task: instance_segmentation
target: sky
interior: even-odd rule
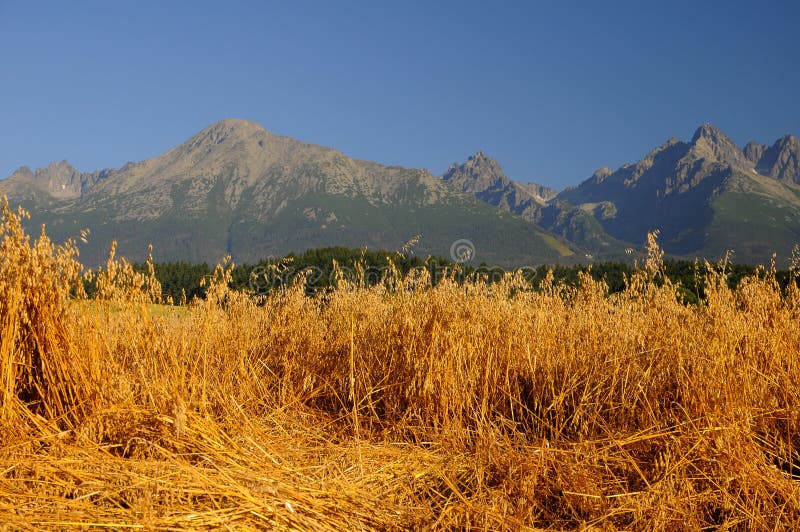
[[[64,158],[83,171],[94,171],[156,156],[221,118],[245,118],[259,123],[270,131],[338,149],[355,158],[430,170],[438,174],[480,150],[497,159],[509,177],[562,189],[588,178],[596,168],[635,161],[670,137],[689,139],[698,126],[710,121],[741,145],[750,140],[770,143],[786,133],[800,134],[800,1],[542,2],[404,1],[392,2],[98,1],[53,2],[0,0],[0,177],[23,165],[35,168]]]

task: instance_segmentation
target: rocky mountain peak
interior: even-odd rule
[[[507,211],[531,222],[536,222],[541,216],[541,211],[557,194],[555,190],[533,183],[520,183],[507,177],[497,161],[482,151],[478,151],[463,164],[452,164],[441,179],[462,192],[468,193],[489,204]]]
[[[200,148],[212,148],[220,145],[231,146],[243,141],[256,137],[266,137],[269,133],[260,125],[252,121],[241,119],[224,119],[210,125],[191,138],[186,144],[191,151]]]
[[[743,168],[747,169],[752,168],[753,164],[745,156],[741,149],[728,137],[718,129],[712,125],[707,123],[699,127],[696,131],[691,141],[691,154],[693,159],[706,159],[712,162],[717,162],[737,168]]]
[[[63,160],[59,162],[53,162],[44,168],[39,168],[33,171],[25,165],[18,170],[8,179],[13,182],[29,183],[33,188],[46,193],[54,197],[63,199],[79,197],[85,184],[84,174],[75,169],[69,162]]]
[[[478,151],[472,156],[468,158],[466,162],[461,165],[453,163],[443,177],[445,181],[467,179],[484,182],[493,182],[499,180],[508,180],[498,162],[494,159],[488,156],[482,151]]]
[[[692,144],[696,143],[701,139],[705,139],[711,142],[716,142],[723,139],[728,139],[720,130],[710,123],[706,123],[697,128],[691,140]]]
[[[200,134],[207,133],[221,132],[224,133],[249,134],[256,132],[266,132],[265,128],[256,122],[244,119],[228,118],[217,121],[200,132]]]
[[[494,158],[490,157],[483,151],[479,150],[473,156],[469,157],[467,163],[472,163],[473,166],[484,164],[494,165],[498,164]]]
[[[16,179],[25,178],[30,179],[34,177],[34,173],[29,166],[22,166],[16,170],[8,179]]]
[[[49,177],[70,174],[78,171],[66,160],[55,162],[51,162],[46,168],[36,170],[36,177],[44,176]]]
[[[598,183],[602,182],[604,180],[613,173],[613,170],[607,166],[605,166],[596,170],[592,175],[591,179]]]

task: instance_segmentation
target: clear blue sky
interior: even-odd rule
[[[37,167],[64,158],[86,172],[155,156],[220,118],[235,117],[255,120],[271,131],[338,149],[354,157],[442,172],[451,162],[462,161],[480,148],[498,159],[510,177],[562,188],[585,179],[598,167],[636,160],[670,136],[688,138],[700,123],[712,122],[741,144],[751,139],[770,143],[785,133],[800,134],[800,2],[470,2],[257,2],[101,1],[49,2],[0,0],[0,177],[23,165]]]

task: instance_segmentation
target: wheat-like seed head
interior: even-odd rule
[[[557,282],[551,270],[535,291],[519,271],[492,282],[460,281],[452,271],[434,285],[424,268],[402,276],[394,269],[389,282],[368,284],[340,275],[333,290],[310,297],[301,281],[257,298],[230,288],[232,263],[223,260],[208,280],[208,298],[178,307],[159,306],[160,289],[152,263],[141,273],[111,248],[105,267],[85,275],[72,242],[58,247],[44,235],[32,241],[21,226],[25,213],[1,202],[0,239],[0,520],[13,528],[68,528],[91,524],[110,527],[179,528],[374,529],[469,528],[501,529],[576,528],[688,530],[704,528],[793,529],[800,523],[800,411],[796,390],[800,389],[800,291],[794,283],[782,291],[773,268],[759,270],[735,287],[728,285],[729,263],[706,264],[704,297],[696,307],[683,304],[678,287],[664,275],[663,253],[650,235],[645,263],[627,279],[623,292],[610,296],[607,284],[585,271],[576,287]],[[96,284],[96,300],[88,301],[80,288],[89,280]]]

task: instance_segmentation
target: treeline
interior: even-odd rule
[[[264,259],[255,264],[236,264],[231,268],[231,288],[263,295],[277,288],[300,282],[304,283],[308,293],[316,293],[335,285],[338,279],[345,278],[367,284],[380,283],[392,267],[404,276],[414,269],[425,269],[434,284],[447,274],[463,280],[481,277],[491,281],[500,278],[506,270],[486,265],[455,264],[447,259],[436,257],[421,258],[382,250],[372,251],[339,247],[310,249],[302,254],[290,254],[280,259]],[[205,263],[165,262],[153,264],[155,275],[162,285],[164,299],[178,303],[204,297],[215,267]],[[593,279],[605,281],[611,294],[621,291],[635,270],[633,263],[615,262],[605,262],[588,265],[558,266],[542,266],[521,269],[522,274],[537,288],[551,269],[555,281],[574,286],[579,283],[579,274],[588,272]],[[704,281],[708,271],[703,263],[682,260],[666,259],[663,265],[664,275],[681,286],[681,295],[687,303],[696,303],[704,297]],[[728,285],[734,288],[745,277],[753,275],[758,269],[750,265],[726,264],[724,268]],[[784,289],[792,277],[788,269],[775,272],[778,283]],[[146,271],[147,265],[135,264],[135,270]],[[86,286],[90,293],[92,286]]]
[[[338,247],[311,249],[301,254],[292,253],[279,259],[263,259],[255,264],[234,264],[231,270],[231,288],[262,294],[279,287],[303,280],[309,293],[326,289],[335,283],[336,274],[352,278],[359,276],[367,283],[379,282],[391,266],[404,275],[414,268],[425,268],[426,261],[416,256],[408,256],[381,250],[372,251]],[[176,262],[153,263],[154,272],[162,287],[163,297],[176,303],[204,297],[215,268],[207,263],[197,264],[180,261]],[[441,259],[427,259],[428,266],[435,264],[447,268],[453,268],[453,263]],[[137,271],[147,271],[146,264],[133,264]],[[87,290],[91,292],[92,287],[87,285]]]

